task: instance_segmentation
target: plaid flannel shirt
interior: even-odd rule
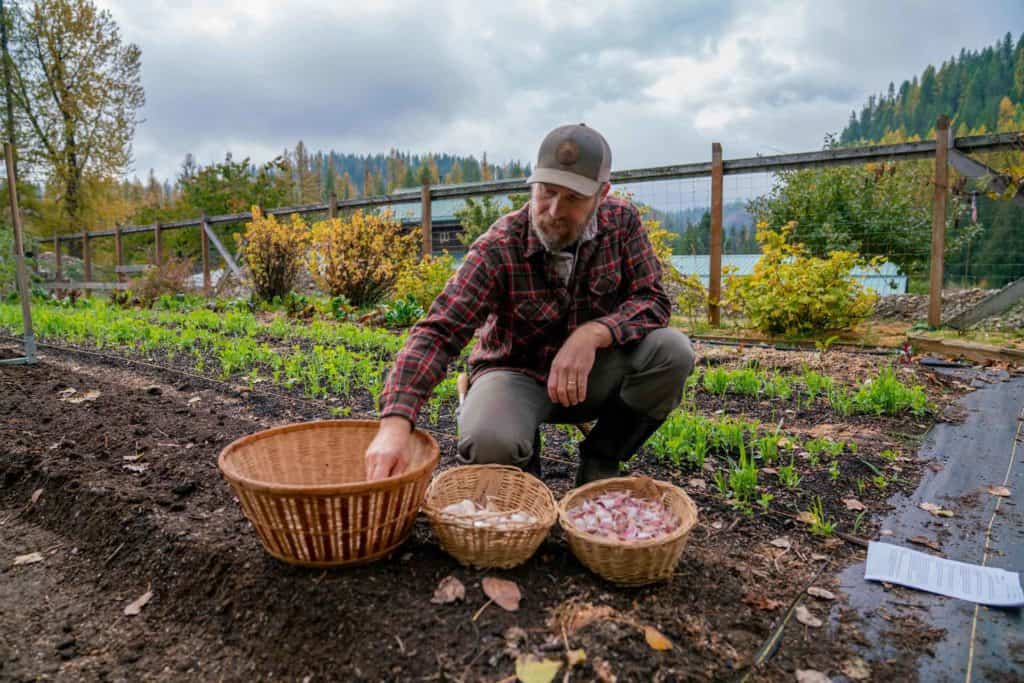
[[[401,415],[414,423],[423,405],[445,374],[450,359],[457,355],[479,328],[479,342],[468,359],[472,378],[492,370],[516,370],[544,383],[555,355],[572,331],[592,320],[608,327],[615,345],[625,345],[642,339],[649,331],[666,326],[670,315],[670,302],[661,284],[662,269],[635,207],[621,198],[607,197],[597,211],[597,236],[581,243],[572,277],[567,286],[559,277],[549,254],[530,228],[529,205],[502,217],[472,245],[463,263],[431,307],[426,317],[413,327],[380,396],[381,416]]]

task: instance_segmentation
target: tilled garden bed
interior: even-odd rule
[[[331,404],[230,387],[162,370],[49,350],[35,367],[0,367],[0,678],[11,680],[63,679],[78,680],[514,680],[516,659],[526,653],[559,660],[569,650],[582,649],[587,659],[570,672],[570,680],[726,680],[751,674],[750,680],[793,680],[796,670],[855,671],[870,644],[861,636],[855,616],[838,601],[804,596],[801,602],[825,622],[818,629],[789,619],[776,655],[754,670],[749,665],[807,584],[835,590],[835,573],[864,556],[858,539],[873,532],[870,516],[853,532],[857,511],[846,509],[841,498],[854,496],[851,482],[886,464],[877,455],[893,443],[913,442],[929,424],[919,418],[858,418],[845,424],[821,406],[803,412],[781,402],[696,395],[700,413],[740,414],[763,421],[783,419],[786,428],[812,433],[826,424],[861,446],[844,463],[839,482],[810,475],[797,495],[765,478],[764,487],[777,495],[770,512],[745,514],[714,492],[709,472],[684,470],[644,455],[633,470],[685,486],[702,511],[675,577],[665,584],[636,589],[616,588],[586,571],[573,557],[557,528],[530,562],[513,570],[485,572],[463,568],[441,551],[421,515],[408,542],[389,558],[365,567],[326,571],[293,568],[267,556],[216,468],[216,456],[231,440],[271,425],[330,416]],[[908,628],[902,631],[900,655],[870,665],[879,679],[915,678],[916,660],[940,634]],[[546,431],[545,476],[558,497],[568,489],[575,468],[572,441],[564,429]],[[486,575],[517,581],[524,597],[516,613],[489,606],[479,584]],[[793,516],[816,495],[845,536],[813,536]],[[445,606],[430,603],[435,587],[449,574],[466,584],[466,600]],[[453,466],[455,442],[450,414],[432,426],[442,448],[442,467]],[[885,509],[886,492],[872,489],[856,496],[871,514]],[[896,485],[912,486],[920,464],[905,456]],[[654,650],[644,638],[649,625],[673,642],[670,650]],[[151,589],[153,596],[137,616],[125,616],[124,607]],[[100,392],[93,400],[70,403],[68,389]],[[13,566],[13,558],[36,552],[43,561]],[[351,405],[352,417],[368,412],[366,405]]]

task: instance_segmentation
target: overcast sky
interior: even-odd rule
[[[381,0],[279,1],[97,0],[120,24],[123,39],[140,45],[147,102],[135,138],[135,174],[173,177],[187,151],[203,164],[221,160],[226,152],[262,163],[301,139],[312,149],[359,153],[386,152],[393,147],[416,153],[488,154],[489,161],[532,160],[542,135],[558,124],[583,121],[605,133],[613,151],[613,170],[709,159],[711,141],[722,142],[725,158],[819,149],[826,132],[838,132],[868,97],[958,53],[962,47],[979,50],[1012,31],[1015,42],[1024,28],[1024,1],[988,0],[979,7],[965,2],[832,0],[782,1],[590,0],[580,2],[535,0],[396,2]]]

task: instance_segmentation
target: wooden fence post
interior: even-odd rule
[[[120,224],[115,224],[115,244],[116,278],[118,283],[122,283],[125,282],[125,274],[120,269],[124,266],[123,247],[121,228]]]
[[[201,239],[201,252],[203,275],[203,288],[204,296],[210,296],[211,285],[209,255],[209,239],[207,233],[207,215],[205,211],[201,214],[200,226],[199,224]]]
[[[708,318],[711,325],[720,326],[720,309],[721,287],[723,231],[723,173],[722,148],[720,143],[714,142],[712,147],[711,189],[710,260],[708,298],[709,296]]]
[[[337,204],[338,200],[336,192],[332,191],[330,195],[328,204],[329,218],[333,219],[337,218],[338,212],[338,208]]]
[[[941,326],[942,292],[944,257],[944,245],[948,183],[948,152],[950,141],[949,118],[943,115],[938,117],[936,125],[934,187],[933,204],[933,218],[930,263],[930,291],[928,313],[928,324],[932,327]]]
[[[92,282],[91,251],[89,233],[87,229],[83,229],[82,238],[83,262],[83,278],[85,282]],[[86,288],[84,296],[89,297],[92,291]]]
[[[153,223],[155,247],[155,265],[158,267],[162,266],[163,262],[163,252],[162,237],[160,221],[158,220]]]
[[[59,281],[62,279],[62,264],[61,243],[61,239],[59,235],[55,235],[54,238],[55,264],[55,279]]]
[[[425,183],[422,187],[421,193],[422,211],[421,223],[422,239],[422,248],[424,257],[431,255],[432,251],[432,215],[430,189],[430,183]]]

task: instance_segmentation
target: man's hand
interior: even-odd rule
[[[412,426],[408,420],[398,415],[381,418],[378,432],[365,452],[367,480],[373,481],[401,474],[408,466]]]
[[[547,388],[548,394],[552,401],[567,407],[583,402],[586,397],[588,377],[595,361],[596,350],[612,345],[611,332],[603,324],[591,322],[576,329],[564,343],[554,358],[548,377]]]

